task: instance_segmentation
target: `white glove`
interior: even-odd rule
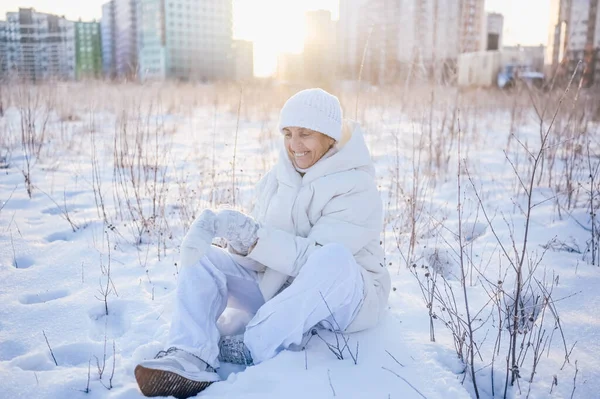
[[[180,261],[181,267],[191,266],[200,260],[206,253],[210,247],[212,241],[215,236],[216,230],[215,225],[216,219],[216,215],[213,211],[206,209],[194,220],[182,242],[180,250]]]
[[[241,255],[247,255],[252,247],[256,244],[258,238],[257,233],[260,226],[253,218],[238,211],[226,209],[218,212],[216,220],[216,236],[225,238],[234,251]]]

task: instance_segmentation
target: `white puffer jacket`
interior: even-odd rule
[[[364,284],[364,301],[358,314],[346,331],[353,333],[376,325],[386,306],[390,289],[390,277],[384,262],[384,255],[380,242],[383,219],[383,209],[375,178],[375,170],[360,127],[353,123],[344,127],[346,138],[342,138],[335,154],[316,163],[302,177],[296,170],[283,148],[278,162],[263,178],[257,187],[257,199],[253,215],[263,226],[258,232],[259,238],[256,245],[247,257],[239,257],[238,261],[245,266],[264,273],[259,286],[266,301],[274,296],[290,276],[296,276],[313,251],[328,243],[341,243],[350,250],[361,267]]]

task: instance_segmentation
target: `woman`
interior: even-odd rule
[[[252,217],[233,210],[223,210],[216,213],[206,209],[194,222],[183,241],[175,309],[170,330],[168,350],[160,352],[155,359],[144,361],[136,367],[135,374],[140,389],[147,396],[193,396],[220,378],[215,372],[221,361],[250,365],[265,361],[291,346],[300,344],[304,334],[319,324],[348,332],[359,331],[376,325],[386,305],[390,288],[389,275],[384,265],[379,235],[382,229],[382,205],[375,181],[372,161],[359,127],[342,123],[342,112],[338,98],[320,89],[299,91],[287,101],[281,110],[279,128],[285,140],[279,162],[258,183],[256,204]],[[227,305],[255,314],[242,336],[220,337],[216,322]],[[209,245],[216,236],[228,241],[228,250]]]

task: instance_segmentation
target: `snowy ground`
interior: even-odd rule
[[[70,107],[55,101],[51,113],[39,107],[34,131],[41,148],[21,146],[21,112],[12,105],[0,119],[0,388],[1,398],[140,398],[132,371],[137,363],[162,349],[168,330],[171,302],[177,281],[178,246],[194,214],[205,207],[228,204],[249,210],[252,184],[274,163],[279,136],[275,129],[279,97],[270,104],[255,92],[241,110],[236,146],[237,96],[230,92],[214,102],[210,91],[191,100],[169,103],[136,102],[114,90],[110,101],[99,102],[76,86]],[[472,383],[456,353],[450,332],[438,319],[435,323],[436,342],[430,342],[429,316],[420,286],[404,260],[409,250],[409,200],[419,201],[414,251],[409,257],[422,281],[425,271],[421,266],[435,263],[455,294],[462,318],[464,314],[456,240],[458,228],[457,199],[461,198],[463,240],[472,266],[467,277],[471,313],[478,313],[476,341],[481,350],[475,361],[480,397],[500,397],[504,387],[505,343],[496,359],[493,385],[491,363],[498,319],[488,304],[490,281],[504,280],[505,287],[514,281],[495,236],[510,249],[512,236],[518,248],[523,236],[525,198],[504,151],[522,175],[531,170],[526,154],[514,138],[507,145],[512,117],[510,108],[475,104],[461,109],[461,196],[457,195],[458,140],[450,141],[451,112],[443,104],[430,116],[428,103],[401,109],[389,99],[372,95],[361,109],[387,210],[384,240],[393,287],[387,317],[378,328],[349,336],[352,346],[359,342],[358,362],[337,359],[320,340],[312,339],[305,351],[288,352],[245,370],[226,365],[220,372],[224,379],[198,396],[210,398],[466,398],[475,397]],[[549,184],[550,170],[555,170],[554,180],[560,180],[568,150],[564,150],[535,187],[526,263],[533,266],[541,258],[534,275],[551,293],[563,329],[555,329],[554,319],[547,315],[543,338],[548,344],[537,366],[533,384],[528,383],[532,370],[529,351],[521,369],[520,385],[509,388],[507,397],[597,398],[600,387],[600,271],[585,254],[590,224],[585,189],[580,190],[577,204],[560,213],[553,196],[564,202],[556,182]],[[514,136],[534,151],[540,137],[532,109],[521,110]],[[439,145],[442,161],[429,169],[428,149]],[[553,239],[583,253],[542,248]],[[29,199],[25,180],[28,158],[33,189]],[[496,235],[485,218],[476,196],[480,194]],[[585,186],[585,171],[579,167],[573,180]],[[232,327],[235,314],[227,313],[222,325]],[[598,125],[588,124],[588,135],[598,134]],[[427,141],[431,118],[434,141]],[[158,98],[158,91],[148,90],[147,98]],[[97,97],[111,90],[95,87]],[[231,174],[235,147],[235,179]],[[565,344],[571,355],[565,364]],[[323,334],[332,343],[334,334]],[[104,203],[105,222],[99,200]]]

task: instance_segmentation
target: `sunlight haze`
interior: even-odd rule
[[[268,76],[275,72],[278,54],[284,52],[298,53],[302,51],[305,31],[304,22],[304,13],[311,10],[324,9],[332,12],[332,19],[338,20],[339,0],[233,0],[233,34],[235,39],[250,40],[254,42],[254,67],[256,76]],[[549,16],[549,0],[486,0],[486,10],[504,14],[504,44],[509,45],[517,44],[530,45],[546,44]],[[62,15],[71,20],[89,20],[101,18],[101,7],[107,0],[64,0],[60,1],[46,0],[3,0],[0,5],[0,19],[4,19],[6,11],[17,11],[19,7],[32,7],[39,11]]]

